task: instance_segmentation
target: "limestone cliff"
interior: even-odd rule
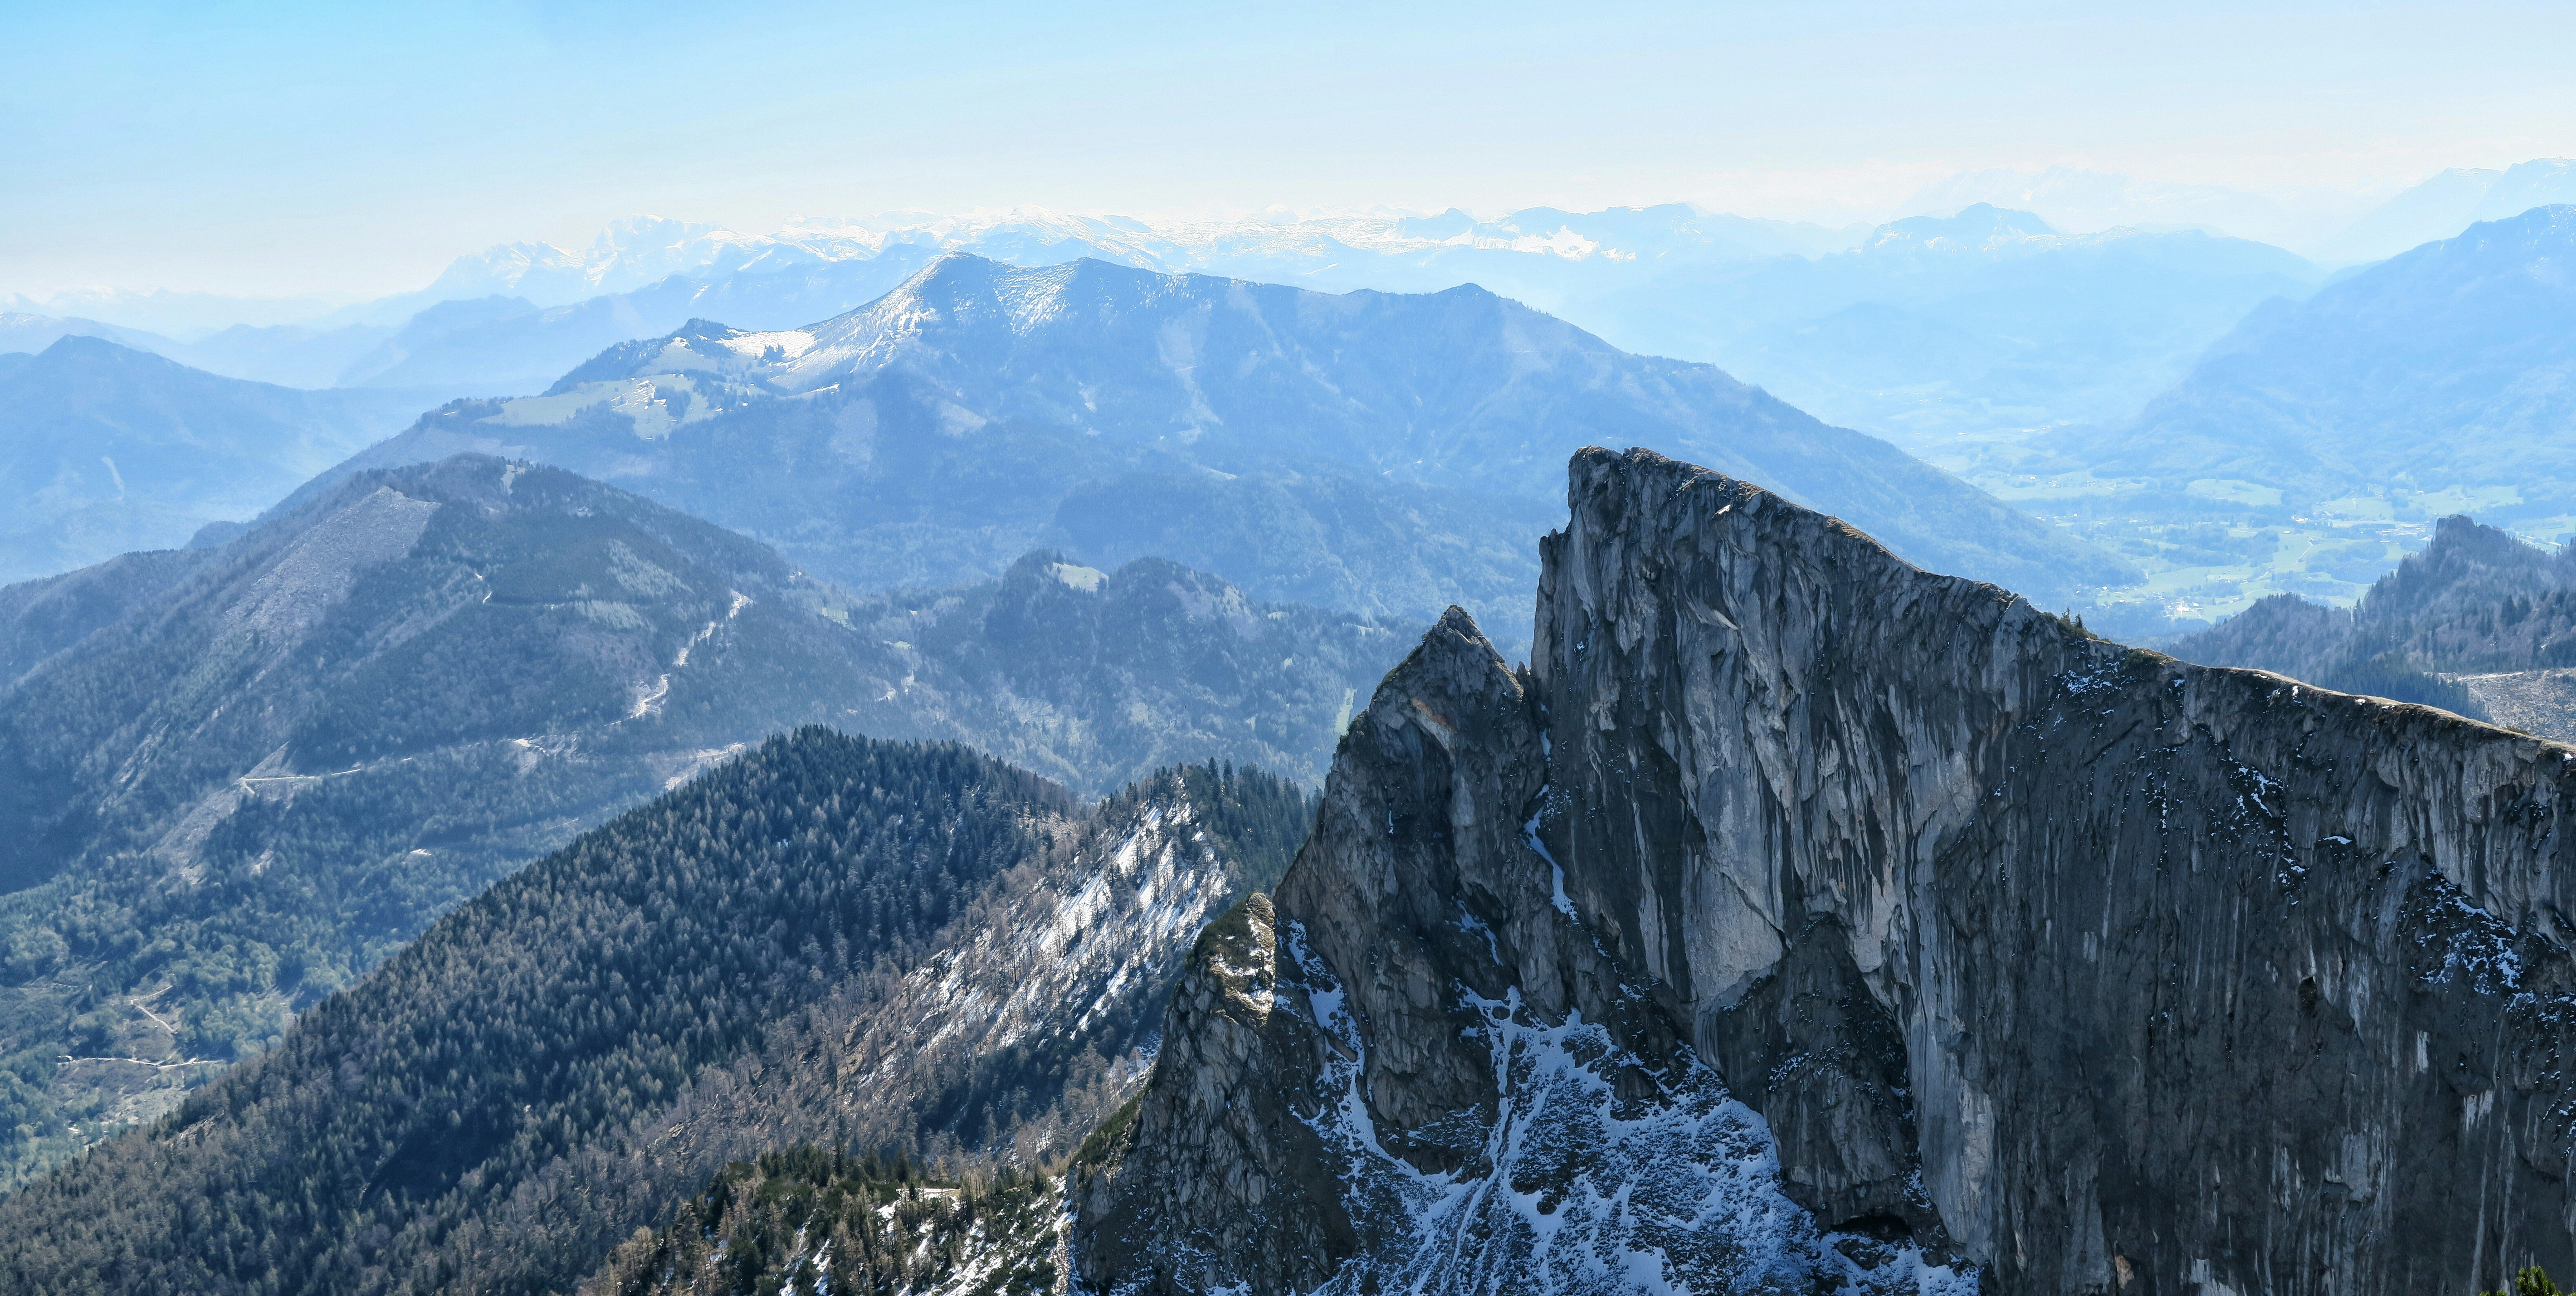
[[[1279,889],[1210,929],[1172,1007],[1160,1070],[1117,1140],[1078,1176],[1080,1277],[1097,1290],[1674,1290],[1798,1289],[2296,1293],[2475,1290],[2520,1263],[2571,1264],[2569,1048],[2572,752],[2428,709],[2327,692],[2261,672],[2202,668],[2095,639],[1996,587],[1921,572],[1842,524],[1732,479],[1643,452],[1583,451],[1573,460],[1568,528],[1544,542],[1534,662],[1516,672],[1454,611],[1389,678],[1344,740],[1313,836]]]

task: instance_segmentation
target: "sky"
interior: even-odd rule
[[[1159,216],[1266,209],[1576,207],[1683,200],[1745,214],[1833,220],[1882,219],[1920,186],[1966,169],[2077,165],[2164,181],[2298,193],[2358,209],[2438,170],[2576,153],[2576,5],[2036,4],[1391,4],[720,4],[716,3],[86,4],[0,0],[0,295],[95,287],[353,298],[422,287],[454,256],[511,239],[580,244],[611,219],[645,212],[764,232],[792,217],[1021,206]]]

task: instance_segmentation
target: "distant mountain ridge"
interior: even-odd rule
[[[274,505],[302,482],[409,420],[419,407],[404,393],[311,392],[223,378],[96,337],[62,333],[36,354],[0,354],[0,498],[9,508],[0,529],[0,582],[54,573],[134,550],[178,547],[208,521],[249,518]]]
[[[176,345],[169,340],[144,331],[122,328],[94,320],[77,317],[58,317],[22,312],[0,312],[0,354],[19,352],[32,354],[43,351],[64,336],[84,336],[102,339],[130,349],[160,354]]]
[[[508,243],[456,259],[429,290],[435,297],[514,295],[549,306],[641,288],[675,274],[702,279],[904,254],[923,260],[948,251],[967,251],[1020,264],[1053,264],[1087,257],[1169,273],[1198,271],[1264,279],[1266,270],[1304,280],[1322,273],[1324,286],[1450,287],[1457,278],[1385,281],[1445,260],[1465,259],[1488,271],[1519,263],[1688,259],[1731,261],[1848,247],[1854,233],[1802,223],[1725,215],[1679,203],[1581,213],[1536,207],[1481,221],[1454,208],[1438,216],[1362,215],[1152,221],[1021,208],[953,216],[897,212],[866,220],[797,220],[773,234],[748,235],[712,226],[646,216],[613,222],[580,251],[541,243]],[[1383,263],[1346,280],[1332,276],[1334,261],[1351,257]]]
[[[2268,298],[2305,296],[2324,277],[2317,267],[2278,247],[2196,231],[2123,228],[2067,235],[2030,212],[1978,203],[1945,214],[1910,217],[1878,227],[1853,250],[1731,267],[1599,306],[1658,336],[1673,353],[1705,357],[1830,421],[1863,428],[1947,465],[1975,457],[1979,439],[2072,423],[2120,422],[2185,373],[2201,350]]]
[[[2473,224],[2509,218],[2539,206],[2576,203],[2576,163],[2566,159],[2534,159],[2503,169],[2455,168],[2444,171],[2412,187],[2368,213],[2326,243],[2319,254],[2328,260],[2364,262],[2397,255],[2426,243],[2457,237]]]
[[[2125,418],[2251,305],[2274,292],[2305,292],[2317,272],[2285,252],[2168,227],[2062,237],[2025,212],[2035,242],[1951,241],[1940,273],[1884,256],[1846,258],[1915,226],[1999,209],[1966,197],[1884,226],[1836,228],[1722,215],[1684,204],[1579,212],[1537,207],[1483,220],[1454,209],[1436,216],[1389,214],[1149,221],[1024,209],[953,216],[906,212],[863,221],[800,220],[762,236],[652,217],[616,222],[581,249],[510,243],[458,260],[431,290],[409,296],[399,339],[381,311],[345,314],[344,323],[233,329],[159,349],[199,368],[297,385],[406,386],[441,396],[526,396],[611,342],[675,329],[694,316],[756,330],[798,327],[871,301],[941,254],[958,250],[1033,268],[1090,258],[1160,273],[1201,273],[1329,291],[1435,292],[1470,283],[1569,320],[1629,351],[1716,363],[1832,421],[1899,438],[1922,454],[1963,433]],[[514,315],[458,322],[443,304],[490,299],[522,303]],[[1835,264],[1819,274],[1795,268],[1820,258]]]
[[[13,293],[0,293],[0,311],[89,319],[128,329],[172,337],[240,327],[262,328],[336,322],[335,317],[366,314],[368,307],[318,295],[280,296],[242,295],[191,291],[118,289],[95,287],[58,291],[39,298]]]
[[[2094,626],[2129,637],[2162,638],[2177,624],[2213,620],[2275,593],[2348,603],[2428,538],[2437,519],[2466,512],[2535,541],[2554,542],[2576,530],[2576,291],[2564,269],[2576,251],[2576,206],[2539,207],[2340,275],[2313,294],[2264,301],[2198,354],[2184,372],[2127,420],[2042,430],[1971,480],[2138,561],[2149,580],[2092,616]]]
[[[478,297],[430,293],[395,314],[397,325],[366,320],[332,325],[233,326],[184,341],[88,319],[30,314],[0,314],[0,351],[37,351],[65,334],[98,337],[224,376],[304,389],[359,388],[395,391],[425,407],[456,397],[505,397],[539,393],[568,369],[616,342],[676,326],[694,315],[718,316],[758,327],[789,327],[845,310],[893,288],[936,254],[934,249],[899,246],[867,259],[806,260],[700,276],[673,274],[642,287],[544,306],[505,290]]]
[[[614,341],[676,327],[694,315],[760,329],[798,326],[872,301],[942,253],[959,249],[1034,267],[1091,257],[1159,272],[1209,272],[1330,289],[1439,290],[1472,280],[1544,304],[1576,299],[1601,276],[1632,278],[1682,264],[1721,264],[1849,246],[1859,232],[1722,215],[1672,204],[1583,214],[1538,208],[1483,222],[1463,214],[1153,224],[1025,209],[950,218],[907,213],[865,222],[800,221],[770,235],[746,235],[708,225],[645,216],[614,222],[580,250],[539,243],[503,244],[456,260],[429,289],[410,295],[402,339],[372,314],[331,327],[293,325],[245,328],[150,348],[216,371],[304,386],[402,386],[466,396],[524,396]],[[517,301],[518,311],[462,323],[442,307],[480,300]]]
[[[1878,440],[1821,423],[1709,366],[1627,355],[1564,323],[1472,287],[1425,295],[1329,294],[1199,276],[1165,276],[1090,261],[1029,271],[952,253],[872,304],[804,329],[749,331],[703,322],[605,351],[537,399],[446,408],[350,465],[386,465],[468,449],[538,458],[600,476],[769,540],[829,578],[862,588],[972,579],[1036,543],[1109,561],[1152,552],[1222,575],[1260,596],[1424,618],[1452,601],[1482,607],[1528,579],[1531,537],[1556,510],[1556,460],[1584,442],[1671,444],[1818,503],[1933,566],[2055,590],[2119,581],[2119,567]]]
[[[415,389],[482,397],[527,395],[543,391],[567,370],[617,342],[671,328],[696,315],[719,316],[759,327],[784,327],[832,314],[881,295],[918,269],[931,254],[899,247],[869,259],[801,262],[782,268],[751,268],[705,277],[675,274],[641,288],[543,308],[515,295],[481,298],[479,309],[460,311],[455,301],[425,309],[394,334],[334,372],[334,385]]]
[[[2339,191],[2324,189],[2256,191],[2219,185],[2153,180],[2059,164],[2037,169],[1991,168],[1962,173],[1923,187],[1905,201],[1900,215],[1941,214],[1978,202],[2039,212],[2059,227],[2089,232],[2116,228],[2193,229],[2307,251],[2357,213],[2355,199]]]
[[[240,324],[209,332],[184,342],[160,334],[81,317],[30,313],[0,313],[0,352],[39,352],[62,336],[94,337],[225,377],[309,390],[335,387],[343,371],[396,330],[377,324],[353,324],[327,328],[291,324],[256,326]]]
[[[2427,519],[2468,506],[2491,519],[2538,523],[2560,517],[2576,524],[2576,284],[2564,269],[2576,251],[2576,207],[2557,205],[2478,225],[2455,239],[2428,244],[2326,287],[2304,302],[2279,302],[2247,318],[2126,428],[2077,432],[2057,447],[2063,463],[2107,477],[2139,477],[2171,490],[2199,480],[2269,492],[2292,512],[2359,500]]]
[[[1167,226],[1029,212],[985,218],[797,226],[760,240],[716,232],[700,236],[706,264],[643,289],[530,312],[516,321],[442,343],[457,356],[482,355],[485,396],[538,390],[528,377],[550,356],[558,372],[607,344],[610,314],[659,323],[626,336],[673,330],[691,315],[758,330],[798,326],[871,300],[938,255],[960,250],[1035,269],[1090,258],[1160,273],[1202,273],[1330,291],[1435,292],[1470,283],[1567,319],[1629,351],[1718,363],[1836,421],[1903,437],[1919,452],[1960,430],[2124,418],[2248,308],[2271,294],[2305,292],[2319,272],[2285,251],[2193,232],[2127,230],[2064,237],[2027,212],[2006,212],[2020,238],[1959,238],[1953,223],[2000,209],[1976,205],[1872,228],[1832,231],[1715,215],[1680,205],[1581,213],[1538,208],[1483,222],[1457,211],[1431,217]],[[517,294],[515,272],[456,278],[447,291]],[[1938,270],[1889,255],[1892,244],[1942,259]]]

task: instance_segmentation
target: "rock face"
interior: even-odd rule
[[[1272,901],[1253,900],[1209,929],[1171,1007],[1164,1056],[1134,1118],[1077,1184],[1081,1280],[1113,1291],[1478,1289],[1499,1274],[1523,1291],[1740,1290],[1762,1285],[2098,1293],[2478,1290],[2520,1263],[2571,1264],[2569,959],[2571,752],[2429,709],[2336,694],[2256,671],[2202,668],[2095,639],[2000,589],[1913,569],[1850,528],[1737,481],[1640,451],[1575,456],[1568,528],[1544,542],[1534,663],[1515,672],[1455,613],[1386,682],[1344,741],[1314,834]]]

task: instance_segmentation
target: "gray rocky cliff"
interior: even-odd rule
[[[1585,450],[1573,460],[1568,528],[1544,542],[1534,663],[1516,673],[1454,612],[1386,682],[1344,741],[1312,839],[1279,889],[1211,928],[1174,1002],[1161,1064],[1133,1117],[1077,1185],[1080,1279],[1100,1291],[1249,1291],[1773,1289],[2136,1293],[2478,1290],[2524,1262],[2571,1266],[2569,1044],[2571,751],[2428,709],[2323,691],[2262,672],[2203,668],[2095,639],[1996,587],[1920,572],[1846,526],[1737,481],[1648,453]]]

